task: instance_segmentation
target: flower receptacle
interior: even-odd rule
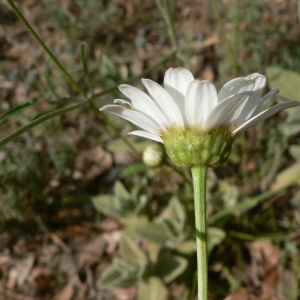
[[[177,166],[191,168],[195,166],[205,165],[208,166],[216,166],[225,163],[230,153],[232,144],[234,138],[231,134],[231,129],[227,127],[221,127],[210,130],[203,130],[200,126],[186,127],[177,126],[170,128],[160,133],[163,138],[167,153],[171,159]]]

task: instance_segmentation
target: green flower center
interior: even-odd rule
[[[188,127],[182,128],[184,127],[176,126],[178,127],[173,127],[161,132],[161,136],[164,141],[167,153],[173,162],[180,167],[186,167],[190,168],[194,166],[206,165],[207,166],[214,166],[222,164],[226,161],[230,153],[233,140],[231,135],[231,131],[229,127],[220,127],[209,131],[205,130],[198,126]]]

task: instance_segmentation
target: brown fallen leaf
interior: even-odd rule
[[[274,247],[274,246],[270,240],[263,240],[259,241],[256,241],[250,244],[249,249],[251,254],[252,262],[252,271],[253,279],[258,280],[261,278],[264,283],[272,287],[276,287],[278,281],[279,275],[280,251]],[[256,269],[256,271],[253,270]]]
[[[98,235],[98,236],[89,241],[85,244],[79,247],[77,251],[77,265],[79,269],[86,265],[91,265],[97,262],[99,262],[102,255],[105,250],[107,243],[104,238],[103,235]]]
[[[119,300],[132,300],[136,299],[137,292],[137,288],[134,286],[132,286],[132,287],[120,289],[114,289],[111,291],[114,296]]]
[[[235,292],[229,296],[224,299],[225,300],[248,300],[248,296],[246,294],[239,291],[238,291],[236,292]]]
[[[54,300],[71,300],[74,294],[75,290],[76,284],[78,284],[78,280],[76,276],[73,276],[68,282],[65,286],[54,298]]]
[[[102,174],[103,172],[107,170],[112,166],[113,160],[112,155],[108,152],[104,150],[101,146],[97,146],[97,147],[92,148],[84,152],[77,157],[76,166],[77,173],[75,174],[79,174],[78,171],[82,172],[83,173],[86,180],[91,179]]]
[[[33,267],[33,266],[35,259],[35,254],[31,253],[29,253],[26,257],[17,261],[14,265],[9,271],[8,275],[7,288],[12,289],[16,287],[21,287],[28,278],[29,275]]]

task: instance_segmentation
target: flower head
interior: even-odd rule
[[[225,84],[218,93],[214,85],[208,81],[195,80],[191,72],[185,68],[170,69],[166,73],[164,79],[164,87],[149,79],[142,79],[142,83],[148,91],[149,95],[132,86],[124,84],[119,86],[120,91],[132,101],[116,99],[115,104],[128,104],[130,109],[119,105],[108,105],[101,108],[102,111],[106,111],[129,121],[143,129],[130,132],[129,134],[145,137],[165,144],[168,153],[177,165],[190,167],[199,164],[215,165],[223,162],[227,157],[230,151],[232,141],[236,134],[251,127],[273,115],[283,109],[299,105],[299,101],[289,101],[275,105],[261,112],[261,108],[277,94],[278,90],[272,90],[261,98],[266,82],[266,76],[255,73],[248,76],[234,79]]]

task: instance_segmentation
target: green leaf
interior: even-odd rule
[[[238,201],[239,191],[236,185],[233,184],[227,180],[220,180],[218,189],[209,199],[209,204],[212,205],[214,210],[220,210],[224,208],[228,208],[235,205]]]
[[[119,212],[125,213],[123,214],[133,213],[137,204],[136,201],[133,197],[126,189],[123,184],[119,181],[117,181],[114,186],[114,189],[116,208],[121,211]]]
[[[166,208],[157,219],[158,222],[162,222],[160,221],[166,222],[170,230],[173,234],[174,236],[178,236],[183,233],[186,219],[186,215],[185,210],[183,206],[177,197],[172,197],[167,207]]]
[[[27,102],[27,103],[20,105],[14,108],[3,114],[0,118],[0,123],[7,119],[8,118],[21,111],[28,107],[38,104],[40,102]]]
[[[127,200],[131,199],[131,195],[130,194],[124,186],[120,181],[116,181],[115,185],[114,186],[114,195],[118,198],[122,199],[123,200]]]
[[[142,272],[145,268],[148,262],[146,255],[144,253],[128,235],[124,234],[123,234],[119,244],[120,250],[120,254],[123,260],[124,259],[128,263],[140,266]],[[141,276],[141,271],[140,274]]]
[[[300,180],[300,171],[299,173],[300,167],[300,162],[296,162],[291,166],[285,169],[277,175],[277,176],[274,183],[271,188],[271,190],[278,190],[293,183],[295,183]]]
[[[136,233],[141,237],[153,242],[157,243],[161,245],[165,245],[172,236],[166,225],[162,223],[148,223],[136,228]]]
[[[142,220],[143,216],[139,214],[148,202],[148,198],[146,194],[141,194],[144,182],[142,182],[142,186],[140,183],[136,183],[130,193],[119,180],[115,182],[114,189],[114,195],[99,195],[95,197],[92,197],[93,204],[97,210],[124,223],[128,225],[133,224],[133,221]]]
[[[122,288],[129,287],[136,283],[138,277],[138,273],[139,269],[138,266],[132,265],[118,258],[115,258],[112,264],[106,268],[98,279],[96,283],[97,287],[101,289]]]
[[[187,266],[187,261],[184,257],[173,255],[167,252],[163,251],[162,251],[159,256],[156,266],[156,270],[159,276],[163,278],[164,282],[169,283],[171,282],[179,276],[184,272]]]
[[[85,42],[83,42],[81,46],[81,59],[83,64],[84,70],[85,75],[90,89],[93,90],[93,83],[92,78],[89,67],[88,66],[88,52],[87,47]]]
[[[127,167],[121,172],[120,177],[122,178],[126,178],[133,175],[138,174],[144,173],[149,169],[145,164],[141,163],[135,163],[137,164],[133,164]]]
[[[177,197],[172,197],[168,206],[168,209],[169,219],[174,221],[178,224],[178,228],[182,231],[184,229],[184,225],[186,220],[186,215],[184,207],[181,203]]]
[[[285,122],[280,126],[281,130],[285,136],[289,137],[299,132],[300,132],[300,107],[295,107],[291,110],[287,110],[289,115],[288,116]]]
[[[177,197],[172,197],[167,207],[163,211],[158,218],[156,218],[154,222],[140,227],[136,229],[136,233],[140,236],[153,242],[173,248],[181,241],[185,238],[184,233],[184,228],[186,217],[185,211],[183,206],[180,202]]]
[[[151,263],[156,264],[157,260],[158,260],[159,254],[161,250],[161,246],[159,244],[155,243],[149,243],[149,248],[148,252]]]
[[[138,203],[137,201],[136,206],[134,210],[135,214],[140,214],[140,213],[144,208],[147,205],[148,201],[149,200],[147,195],[140,195],[142,196],[138,197]]]
[[[266,68],[266,73],[268,80],[269,85],[271,89],[277,89],[277,87],[280,91],[280,97],[282,97],[288,100],[296,100],[300,101],[300,74],[292,71],[286,70],[283,69],[277,66],[270,66]]]
[[[209,227],[208,230],[207,234],[208,236],[207,243],[208,253],[210,253],[213,248],[218,245],[225,239],[226,235],[225,231],[222,230],[222,229],[214,227]]]
[[[220,184],[220,192],[221,192],[224,203],[224,207],[229,207],[235,205],[237,202],[239,194],[239,191],[237,186],[225,180],[222,180]]]
[[[113,218],[115,218],[120,221],[123,221],[124,219],[124,215],[116,206],[115,201],[115,197],[112,195],[97,195],[99,196],[92,197],[92,202],[96,209],[98,211],[104,214]]]
[[[289,147],[289,151],[291,155],[292,155],[294,159],[299,160],[300,160],[300,146],[296,145],[292,145]]]
[[[52,112],[47,112],[47,114],[40,117],[30,122],[26,125],[19,128],[10,134],[1,139],[0,140],[0,148],[21,135],[27,131],[44,122],[45,121],[57,116],[58,116],[71,111],[82,107],[91,101],[94,98],[91,98],[87,100],[76,105],[61,109],[58,109]]]
[[[57,110],[53,109],[50,109],[52,110],[48,110],[44,112],[38,114],[31,120],[34,121],[35,121],[41,118],[50,114],[51,113],[53,113]]]
[[[196,252],[197,251],[196,244],[196,240],[188,240],[186,241],[185,241],[178,246],[177,250],[182,253],[185,254],[191,254]]]
[[[138,286],[138,300],[167,300],[168,298],[168,290],[160,279],[156,277],[151,277],[146,281],[139,281]]]

